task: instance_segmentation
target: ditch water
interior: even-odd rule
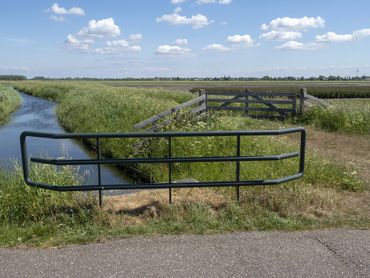
[[[56,112],[56,103],[21,93],[21,105],[19,109],[11,115],[9,121],[0,127],[0,165],[2,168],[10,171],[14,169],[14,162],[21,163],[21,156],[19,138],[20,134],[24,131],[33,131],[53,133],[65,133],[65,131],[60,125],[57,119]],[[29,157],[34,156],[52,157],[59,158],[63,157],[67,159],[86,159],[95,156],[79,142],[75,140],[67,139],[58,140],[34,138],[27,138],[27,146]],[[131,183],[132,179],[125,175],[117,168],[113,166],[102,166],[101,169],[102,182],[106,184],[120,184]],[[84,184],[97,184],[98,177],[97,172],[97,166],[80,166],[77,171],[83,178]],[[115,191],[105,192],[109,195],[128,193],[128,189],[124,191]]]

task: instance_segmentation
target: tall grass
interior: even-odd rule
[[[64,193],[30,187],[23,182],[22,170],[20,166],[16,164],[14,173],[6,173],[0,169],[0,223],[8,225],[12,224],[21,225],[25,225],[29,223],[46,222],[54,221],[63,216],[63,213],[70,214],[92,201],[90,195],[78,194],[70,192]],[[77,183],[79,179],[71,168],[64,167],[61,171],[57,171],[55,167],[43,165],[34,165],[31,169],[30,175],[32,179],[55,185],[69,185]]]
[[[10,87],[0,84],[0,124],[6,121],[10,113],[14,111],[20,104],[20,97],[17,91],[16,91]]]
[[[311,124],[322,129],[329,131],[335,131],[350,134],[355,134],[370,135],[370,100],[331,100],[331,106],[326,109],[316,106],[308,109],[300,119],[304,124]]]
[[[153,202],[145,203],[138,208],[115,211],[97,210],[95,201],[89,196],[73,193],[57,193],[28,187],[24,184],[19,170],[12,174],[0,173],[0,244],[14,245],[24,241],[30,244],[45,242],[50,245],[83,242],[99,239],[125,236],[134,234],[177,233],[198,233],[245,230],[296,229],[352,225],[364,227],[369,224],[368,203],[362,201],[360,193],[368,197],[368,189],[358,178],[355,172],[345,167],[312,155],[308,154],[304,179],[280,186],[264,188],[246,188],[242,190],[242,204],[238,207],[233,201],[234,189],[218,189],[208,191],[222,200],[217,206],[209,199],[205,198],[201,201],[184,200],[174,205]],[[69,130],[75,132],[131,132],[133,124],[192,97],[189,93],[176,93],[160,90],[113,88],[93,83],[41,83],[42,89],[34,82],[19,84],[19,89],[38,96],[50,98],[59,102],[57,113],[60,121]],[[214,138],[205,137],[193,139],[185,138],[173,139],[173,156],[207,156],[236,155],[236,140],[231,137]],[[102,149],[105,155],[115,157],[167,157],[167,141],[163,139],[144,140],[117,140],[102,140]],[[245,130],[261,127],[265,122],[225,113],[212,115],[205,120],[193,122],[185,117],[183,122],[176,122],[166,130],[196,131],[219,130]],[[192,164],[176,163],[173,179],[192,178],[203,181],[211,180],[226,181],[235,179],[235,163],[216,163]],[[299,169],[297,158],[279,162],[241,163],[241,179],[274,178],[291,174]],[[283,136],[270,138],[264,137],[246,137],[242,139],[242,155],[259,155],[276,154],[297,150],[298,146]],[[32,170],[32,177],[56,184],[67,184],[77,182],[72,169],[66,168],[60,172],[51,167],[37,167]],[[143,178],[155,181],[167,180],[168,165],[140,165],[134,169]],[[197,199],[203,193],[195,190]],[[347,198],[352,198],[353,202],[346,202]],[[54,91],[54,86],[62,88]],[[357,209],[357,203],[362,205]]]

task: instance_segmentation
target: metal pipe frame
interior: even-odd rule
[[[57,191],[99,191],[100,204],[103,190],[122,189],[169,189],[169,193],[170,201],[172,201],[172,188],[179,188],[202,187],[228,187],[233,186],[236,188],[237,198],[239,202],[239,186],[255,186],[276,185],[301,178],[304,174],[306,141],[306,132],[304,128],[300,127],[286,129],[278,130],[225,131],[195,132],[171,132],[121,133],[77,134],[57,134],[25,131],[20,136],[20,141],[22,158],[23,172],[24,179],[27,185],[40,188]],[[96,139],[96,159],[79,159],[63,160],[28,157],[27,150],[27,137],[54,139]],[[168,157],[152,158],[128,158],[120,159],[102,158],[100,149],[101,139],[107,138],[163,138],[168,140]],[[53,165],[98,165],[98,183],[87,185],[71,185],[61,186],[41,183],[30,179],[29,162]],[[104,184],[101,179],[101,165],[112,164],[120,165],[129,164],[138,164],[141,163],[168,163],[168,182],[128,184]],[[236,137],[236,156],[200,157],[173,157],[172,148],[173,143],[171,138],[179,138],[182,137]],[[235,180],[227,181],[185,182],[172,182],[173,163],[191,163],[193,162],[236,162],[236,167]],[[299,152],[294,152],[276,155],[262,156],[241,156],[241,138],[244,136],[274,136],[290,134],[293,133],[300,133],[300,145]],[[297,173],[292,175],[276,179],[240,180],[240,162],[247,161],[273,161],[293,158],[299,156],[299,168]]]

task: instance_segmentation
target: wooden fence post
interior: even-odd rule
[[[245,91],[245,102],[246,100],[245,105],[245,113],[244,113],[247,117],[249,114],[249,96],[248,92],[249,94],[249,90],[248,87]]]
[[[300,88],[299,97],[300,102],[299,111],[299,115],[303,115],[304,107],[304,95],[305,95],[307,90],[305,89],[307,88]]]
[[[207,113],[207,108],[208,106],[207,101],[207,97],[206,90],[204,89],[200,89],[199,92],[199,96],[205,95],[205,100],[199,103],[199,106],[205,105],[205,110]]]

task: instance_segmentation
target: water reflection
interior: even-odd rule
[[[14,169],[13,160],[20,161],[21,156],[20,149],[19,136],[22,131],[34,131],[56,133],[63,133],[65,132],[58,122],[56,116],[56,106],[54,102],[49,101],[39,98],[34,97],[21,93],[22,102],[21,106],[16,112],[12,114],[11,119],[4,125],[0,127],[0,163],[3,168],[10,170]],[[28,151],[30,156],[62,157],[66,158],[83,159],[89,158],[91,154],[82,144],[74,140],[63,139],[57,140],[37,139],[29,138],[27,142]],[[116,168],[107,166],[102,166],[102,180],[104,184],[120,184],[129,182],[129,178]],[[85,184],[97,183],[97,166],[80,166],[78,170],[79,174],[83,176]]]

